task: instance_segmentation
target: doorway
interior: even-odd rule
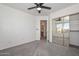
[[[47,20],[40,20],[40,40],[46,40],[47,38]]]

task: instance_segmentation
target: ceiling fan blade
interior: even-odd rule
[[[39,3],[40,7],[41,6],[45,3]]]
[[[31,9],[38,8],[36,7],[37,6],[28,8],[30,10]]]
[[[39,6],[39,4],[37,3],[33,3],[37,6]]]
[[[51,9],[51,7],[43,6],[40,7],[46,9]]]

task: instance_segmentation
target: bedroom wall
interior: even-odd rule
[[[31,15],[16,9],[14,9],[5,5],[1,5],[0,3],[0,50],[3,49],[15,46],[30,42],[35,40],[35,16]]]

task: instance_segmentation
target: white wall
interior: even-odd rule
[[[50,18],[55,18],[68,15],[76,13],[79,13],[79,7],[78,9],[79,5],[79,4],[74,4],[76,5],[73,5],[63,9],[56,12],[54,12],[50,14]]]
[[[29,42],[36,40],[35,39],[35,16],[27,14],[26,13],[16,9],[13,9],[13,8],[2,5],[0,5],[0,50],[3,49],[15,46]]]
[[[70,44],[74,45],[79,46],[79,14],[74,15],[70,16],[70,31],[71,29],[70,36]]]
[[[36,16],[36,40],[40,40],[40,20],[47,20],[47,29],[48,27],[48,18],[50,17],[46,16]],[[48,29],[47,30],[48,32]],[[47,37],[48,37],[48,36],[47,35]]]
[[[79,4],[75,4],[75,5],[70,6],[61,10],[54,12],[50,14],[50,41],[51,43],[53,38],[52,37],[52,19],[64,16],[72,14],[79,13],[79,7],[78,9],[79,5]]]

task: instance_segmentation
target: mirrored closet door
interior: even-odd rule
[[[51,25],[53,25],[52,29],[53,27],[52,31],[53,29],[53,36],[51,37],[53,37],[52,41],[57,44],[60,45],[64,46],[68,46],[69,44],[69,16],[65,16],[67,17],[64,17],[53,19],[53,24]]]

